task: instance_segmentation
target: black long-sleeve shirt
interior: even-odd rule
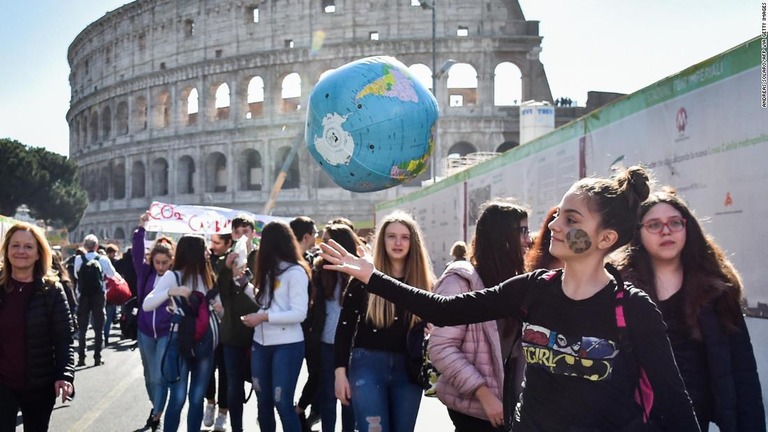
[[[408,330],[409,314],[401,307],[396,305],[396,316],[393,324],[386,328],[375,328],[366,318],[368,295],[363,284],[354,279],[345,292],[342,302],[342,308],[336,330],[334,345],[334,367],[348,367],[352,347],[361,348],[399,353],[407,353],[406,338]]]
[[[545,272],[538,271],[515,277],[495,287],[451,297],[446,297],[411,288],[379,272],[374,273],[366,287],[369,291],[405,307],[425,320],[439,326],[466,324],[509,317],[522,318],[521,307],[524,299],[534,298],[524,319],[522,337],[527,364],[525,388],[514,428],[518,431],[568,430],[575,427],[591,430],[618,430],[640,417],[641,409],[633,399],[639,372],[629,370],[626,355],[620,352],[619,335],[615,312],[615,283],[611,282],[592,297],[576,301],[565,296],[559,277],[544,285],[536,280]],[[653,407],[664,430],[699,431],[690,401],[675,363],[661,315],[649,298],[639,290],[630,287],[624,306],[628,334],[633,344],[636,363],[645,369],[654,391]],[[533,297],[527,296],[532,290],[538,290]]]

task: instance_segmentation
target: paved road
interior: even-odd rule
[[[98,432],[113,431],[117,432],[144,431],[143,427],[151,407],[145,390],[139,350],[129,350],[132,344],[127,341],[122,342],[109,347],[102,353],[105,365],[94,368],[92,357],[87,358],[85,367],[77,369],[75,382],[77,393],[75,400],[63,404],[57,402],[52,416],[50,430],[56,432],[61,431]],[[453,431],[452,424],[443,405],[435,398],[423,398],[415,432]],[[256,421],[256,407],[255,396],[245,405],[244,414],[245,432],[259,431]],[[186,431],[186,410],[182,415],[182,424],[179,430]],[[303,387],[306,377],[305,371],[301,372],[299,388]],[[20,416],[16,432],[23,432]],[[89,344],[93,332],[89,331]],[[278,423],[278,432],[282,430]]]
[[[104,432],[109,431],[121,432],[134,431],[144,431],[143,426],[150,408],[143,381],[143,374],[138,350],[134,351],[130,350],[131,343],[124,341],[106,349],[103,354],[106,364],[99,367],[92,367],[92,358],[87,359],[87,366],[77,370],[76,377],[77,398],[65,404],[57,403],[51,421],[50,431]],[[447,432],[454,430],[443,405],[434,398],[423,398],[415,432]],[[765,378],[768,374],[768,319],[749,318],[747,320],[757,359],[760,375]],[[256,421],[256,405],[254,397],[245,405],[244,418],[247,432],[259,431]],[[768,401],[768,385],[763,383],[763,399]],[[303,386],[306,375],[302,373],[299,386]],[[15,431],[22,432],[23,426],[18,426]],[[187,430],[183,422],[180,430]],[[182,422],[186,419],[183,413]]]

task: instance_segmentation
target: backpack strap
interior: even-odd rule
[[[615,289],[615,319],[618,332],[620,350],[624,354],[629,370],[636,372],[634,399],[642,409],[643,417],[643,423],[649,423],[650,419],[650,413],[653,406],[654,393],[644,368],[638,362],[632,341],[628,331],[624,307],[625,300],[629,293],[618,270],[610,264],[606,264],[606,269],[614,279],[616,284]]]

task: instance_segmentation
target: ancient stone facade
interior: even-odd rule
[[[262,213],[275,179],[293,144],[303,138],[308,95],[323,73],[362,57],[391,54],[407,65],[431,87],[432,65],[432,9],[435,13],[435,70],[452,58],[471,76],[464,84],[450,85],[454,68],[435,82],[441,112],[436,154],[436,175],[442,174],[442,161],[451,153],[503,151],[518,145],[518,102],[531,99],[553,101],[539,55],[541,39],[536,21],[526,21],[516,0],[427,0],[423,7],[417,0],[368,1],[338,0],[219,0],[213,1],[137,0],[109,13],[83,30],[69,46],[71,106],[66,118],[70,126],[70,154],[80,167],[82,183],[91,202],[72,240],[80,241],[89,231],[108,238],[127,238],[140,215],[154,200],[182,204],[215,205]],[[412,192],[421,182],[371,194],[356,194],[339,189],[313,162],[302,144],[279,196],[273,215],[308,215],[320,223],[340,214],[359,222],[372,220],[374,203]],[[515,100],[500,107],[494,97],[494,87],[504,80],[521,80]],[[518,76],[499,75],[501,64],[519,71]],[[564,117],[558,109],[558,125],[573,118],[573,111]],[[429,179],[428,172],[416,180]]]

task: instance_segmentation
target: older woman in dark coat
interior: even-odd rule
[[[56,397],[61,397],[62,402],[74,394],[74,354],[72,346],[72,330],[68,303],[63,290],[51,268],[51,250],[44,236],[38,228],[26,223],[17,223],[7,233],[2,245],[2,271],[0,275],[0,430],[15,430],[18,410],[22,411],[25,431],[47,431]]]

